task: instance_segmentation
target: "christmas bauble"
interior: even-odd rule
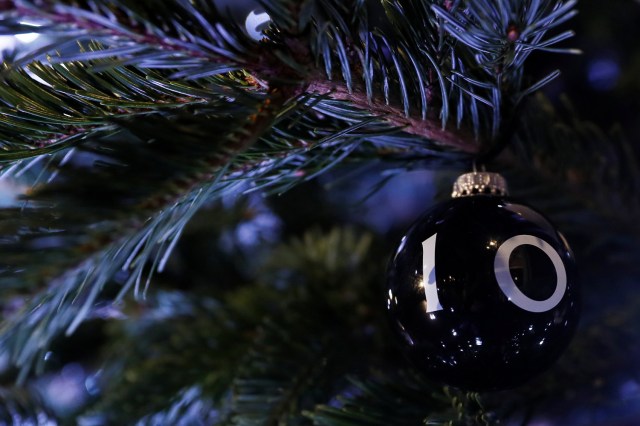
[[[530,207],[507,197],[505,180],[499,175],[491,173],[472,173],[461,176],[454,187],[454,198],[429,209],[410,228],[399,244],[388,270],[387,305],[392,325],[406,353],[414,365],[432,379],[467,390],[497,390],[519,385],[551,366],[566,347],[577,325],[579,314],[579,305],[574,258],[566,240],[542,214]]]

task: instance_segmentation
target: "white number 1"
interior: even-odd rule
[[[424,286],[427,304],[427,313],[443,309],[438,297],[436,275],[435,259],[436,241],[437,234],[422,242],[423,250],[423,272]]]
[[[498,248],[494,261],[494,273],[498,284],[501,290],[510,301],[522,309],[532,312],[544,312],[553,308],[560,302],[566,291],[567,283],[566,271],[562,260],[556,251],[545,240],[529,235],[519,235],[508,239]],[[529,298],[517,287],[511,275],[509,264],[510,255],[516,248],[523,245],[531,245],[543,251],[553,263],[556,274],[556,286],[554,292],[548,299],[540,301]],[[427,303],[427,314],[443,309],[438,297],[436,276],[435,255],[437,233],[422,242],[423,250],[423,274],[425,294]]]

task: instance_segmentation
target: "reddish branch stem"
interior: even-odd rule
[[[364,91],[354,90],[350,93],[344,84],[339,84],[326,80],[317,80],[310,83],[305,87],[307,92],[327,95],[332,99],[348,101],[359,108],[370,111],[374,114],[384,117],[390,123],[403,129],[407,133],[423,137],[444,146],[451,147],[464,152],[475,153],[479,151],[479,145],[472,135],[459,129],[442,128],[441,120],[433,115],[428,115],[426,119],[413,116],[406,117],[402,108],[382,102],[374,97],[370,103]]]

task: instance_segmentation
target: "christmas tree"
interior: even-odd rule
[[[3,46],[0,93],[0,282],[2,306],[0,424],[297,425],[637,424],[640,418],[639,333],[640,298],[633,290],[640,272],[640,174],[638,150],[624,134],[633,134],[637,93],[636,4],[626,1],[585,3],[579,18],[574,0],[299,0],[228,1],[222,0],[1,0],[0,37]],[[406,229],[425,209],[449,197],[455,176],[476,169],[499,172],[507,178],[511,194],[543,211],[565,235],[577,258],[582,304],[582,321],[559,361],[547,371],[510,389],[475,392],[436,382],[408,361],[387,322],[386,267]],[[591,92],[581,91],[578,80],[560,76],[559,67],[570,77],[588,68]],[[592,52],[586,35],[574,40],[573,25],[602,43]],[[620,70],[620,51],[629,57],[627,74]],[[617,119],[624,127],[609,131]]]

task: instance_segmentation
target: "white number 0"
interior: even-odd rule
[[[512,303],[524,310],[538,313],[550,310],[560,302],[566,290],[567,284],[567,279],[565,267],[558,253],[545,240],[529,235],[519,235],[508,239],[498,248],[494,261],[494,273],[498,284],[501,290]],[[531,245],[543,251],[553,263],[556,274],[556,286],[553,294],[545,300],[540,301],[529,298],[517,287],[511,275],[509,267],[509,260],[512,252],[521,245]],[[443,309],[438,297],[436,277],[435,256],[437,233],[422,242],[423,250],[423,268],[424,286],[428,313]]]

